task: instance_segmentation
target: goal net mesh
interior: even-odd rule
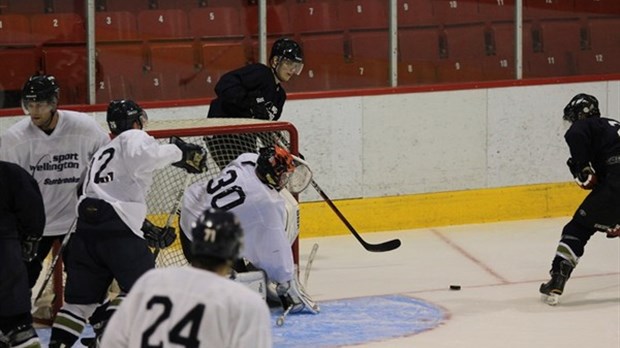
[[[157,226],[165,226],[169,220],[176,231],[177,237],[174,243],[169,247],[159,251],[156,261],[156,267],[171,267],[187,265],[180,243],[178,221],[179,200],[185,187],[186,179],[190,176],[190,183],[209,180],[217,175],[223,167],[243,152],[257,152],[260,147],[270,145],[278,141],[278,145],[286,145],[293,154],[298,154],[298,145],[297,131],[293,125],[287,122],[262,121],[249,119],[235,119],[217,118],[212,119],[161,121],[149,121],[145,130],[161,143],[169,143],[171,137],[176,136],[188,143],[196,144],[208,148],[207,171],[201,174],[188,174],[185,170],[170,165],[155,172],[152,185],[147,195],[147,218]],[[57,294],[55,302],[62,301],[63,282],[62,262],[58,262],[54,270],[54,276],[47,285],[44,294]],[[52,317],[58,311],[59,303],[50,305]],[[297,241],[292,247],[297,264]],[[48,271],[44,268],[40,278],[44,278]]]

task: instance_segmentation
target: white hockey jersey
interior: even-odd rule
[[[76,215],[77,189],[82,175],[95,151],[110,141],[109,136],[93,117],[82,113],[64,110],[58,110],[59,115],[58,122],[53,132],[48,135],[32,123],[29,117],[24,118],[9,128],[0,138],[0,160],[16,163],[28,171],[38,183],[43,197],[46,215],[46,224],[44,236],[53,236],[67,233]]]
[[[256,266],[265,270],[270,280],[280,283],[294,279],[294,265],[291,245],[285,232],[286,214],[285,201],[278,191],[269,187],[260,181],[255,173],[255,165],[259,154],[247,153],[241,155],[222,170],[219,176],[207,182],[198,182],[193,184],[185,191],[182,204],[180,227],[191,241],[191,226],[208,207],[218,208],[230,211],[237,216],[244,231],[244,246],[240,255],[249,260]]]
[[[156,139],[141,130],[132,129],[123,132],[112,140],[109,144],[99,149],[94,156],[86,178],[82,195],[80,201],[87,197],[99,199],[108,202],[123,221],[137,236],[144,237],[141,228],[147,213],[146,195],[153,181],[154,170],[160,169],[182,159],[182,152],[176,145],[168,144],[159,144]]]
[[[211,272],[188,266],[177,268],[160,268],[149,271],[137,281],[107,325],[100,346],[113,348],[156,346],[167,347],[188,347],[267,348],[272,347],[272,336],[269,310],[264,300],[256,293],[245,286]]]

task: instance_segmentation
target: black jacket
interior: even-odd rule
[[[276,80],[271,68],[265,65],[256,63],[228,72],[222,76],[215,86],[216,98],[211,102],[208,117],[231,117],[276,120],[280,118],[286,98],[286,92]]]
[[[43,200],[37,183],[31,175],[18,165],[8,162],[0,161],[0,238],[4,239],[11,238],[21,238],[26,235],[35,237],[42,236],[45,225],[45,213]]]

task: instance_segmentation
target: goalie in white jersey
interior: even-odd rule
[[[69,244],[65,264],[67,275],[65,291],[65,303],[55,319],[49,347],[71,347],[79,336],[87,320],[107,295],[107,291],[113,279],[117,280],[122,293],[99,312],[112,311],[141,275],[155,266],[155,259],[148,246],[149,236],[155,235],[155,239],[168,231],[151,227],[143,231],[147,211],[146,194],[152,183],[154,171],[171,164],[182,168],[191,173],[202,173],[206,167],[206,152],[202,147],[187,143],[162,144],[142,130],[147,120],[146,112],[132,100],[115,100],[110,103],[107,112],[107,119],[110,130],[115,137],[111,142],[97,151],[92,159],[77,207],[78,215],[76,230]],[[91,318],[90,322],[98,333],[104,327]],[[105,318],[92,315],[105,323]]]
[[[191,258],[188,248],[191,238],[191,225],[205,208],[223,209],[234,213],[239,218],[245,234],[245,247],[241,255],[245,261],[249,263],[247,269],[243,269],[244,264],[239,262],[234,267],[237,272],[263,270],[268,278],[268,285],[275,286],[275,294],[266,291],[270,300],[280,300],[284,310],[292,306],[291,314],[305,310],[315,314],[319,312],[319,307],[307,294],[299,282],[293,259],[291,246],[297,235],[297,229],[293,235],[287,235],[287,213],[285,196],[290,194],[284,188],[295,167],[291,154],[284,148],[272,145],[260,149],[260,154],[246,153],[241,155],[222,170],[218,176],[206,182],[196,182],[185,191],[180,217],[181,240],[186,257]],[[297,215],[294,217],[296,229]]]
[[[232,264],[244,246],[242,228],[234,214],[220,210],[208,209],[195,221],[190,229],[193,241],[190,247],[192,258],[192,267],[170,268],[160,268],[150,271],[141,277],[110,320],[102,339],[101,347],[119,348],[124,347],[190,347],[267,348],[272,346],[270,315],[267,305],[259,295],[243,285],[227,279]]]
[[[36,75],[29,78],[22,91],[22,105],[24,110],[30,117],[21,120],[9,128],[0,138],[0,159],[18,164],[34,177],[38,184],[44,200],[46,224],[43,236],[34,259],[26,264],[31,289],[35,284],[42,269],[42,263],[49,252],[54,241],[63,239],[64,235],[68,233],[76,217],[77,190],[80,179],[95,151],[110,141],[109,136],[93,117],[83,113],[58,109],[58,99],[60,90],[53,76]]]

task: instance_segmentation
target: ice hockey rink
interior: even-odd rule
[[[307,290],[323,309],[319,315],[289,315],[281,328],[274,323],[281,311],[273,311],[274,347],[387,347],[446,348],[575,347],[620,348],[620,239],[607,239],[603,233],[595,234],[587,246],[585,254],[568,283],[559,305],[552,307],[542,302],[538,290],[540,284],[548,279],[548,271],[561,230],[568,218],[547,219],[427,228],[414,230],[370,233],[361,235],[370,243],[377,243],[395,238],[401,239],[403,245],[397,250],[381,253],[367,252],[352,235],[300,239],[300,274],[303,282],[308,256],[314,243],[319,245],[307,282]],[[462,290],[450,290],[450,285],[460,285]],[[44,337],[49,332],[40,331]]]

